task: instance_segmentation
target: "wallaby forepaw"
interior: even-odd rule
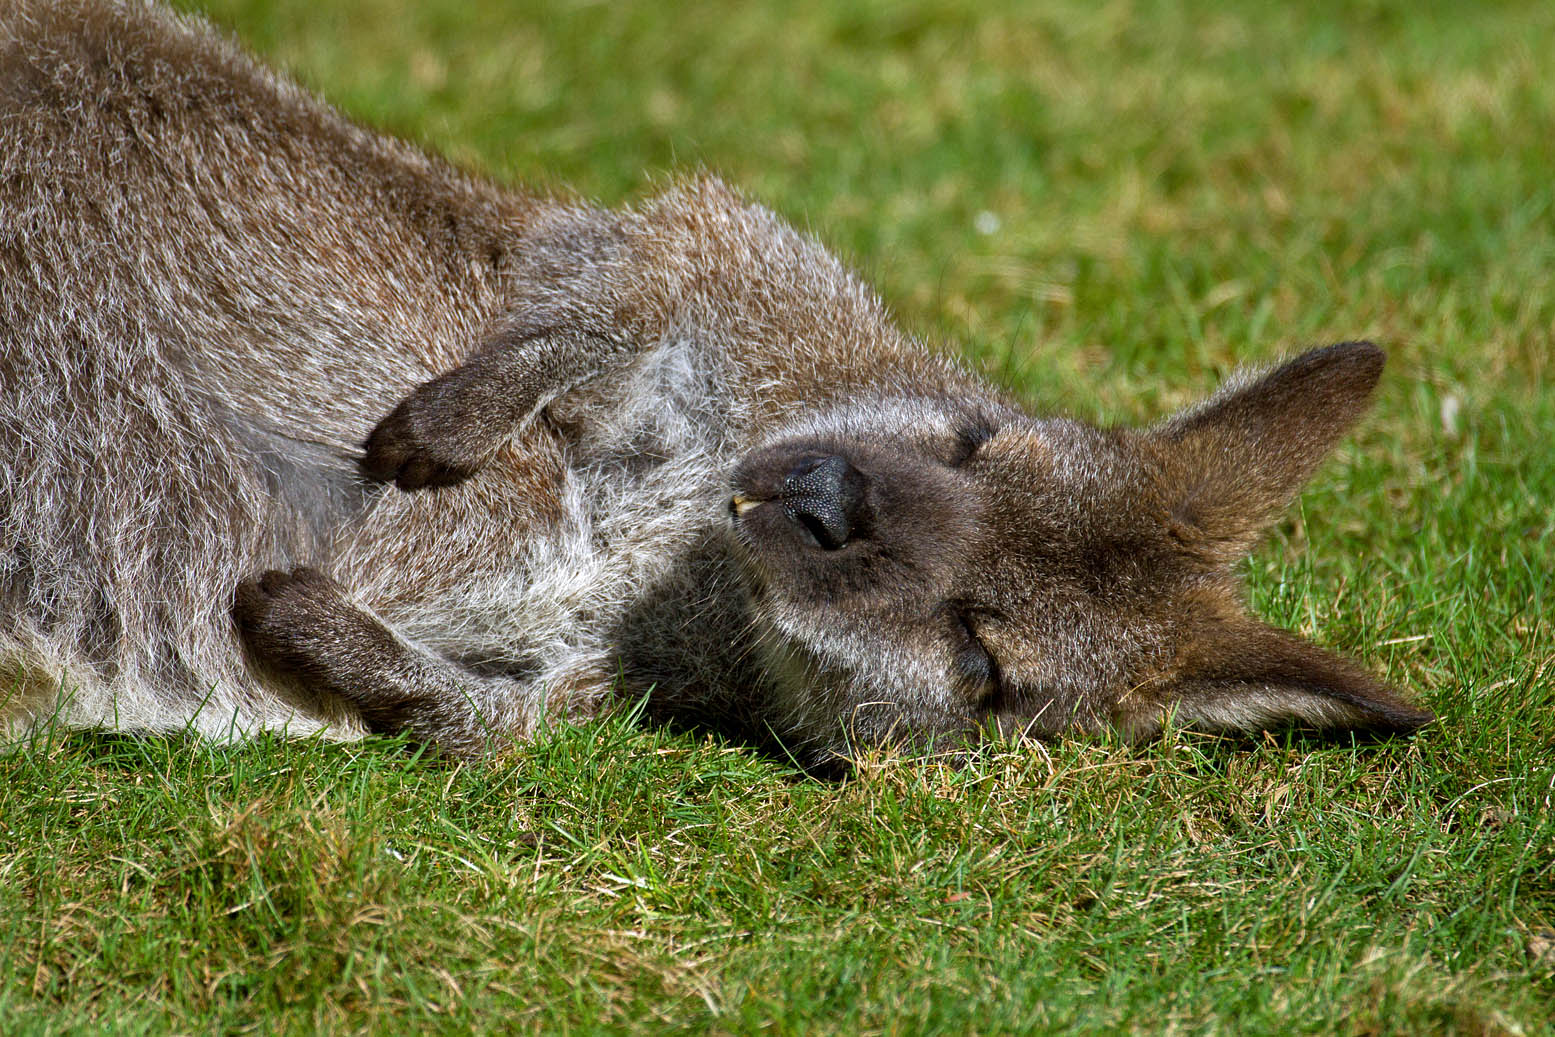
[[[413,685],[404,684],[406,672],[415,669],[411,654],[377,618],[351,601],[342,585],[318,570],[304,567],[287,572],[271,570],[238,585],[232,609],[242,640],[258,663],[269,669],[296,677],[318,690],[330,693],[357,706],[369,730],[394,733],[409,728],[456,753],[474,753],[469,717],[457,711],[448,717]]]
[[[426,408],[417,395],[402,402],[373,429],[365,444],[361,466],[364,473],[374,480],[394,483],[402,490],[411,491],[457,484],[467,479],[481,467],[484,457],[466,455],[449,438],[426,434]]]
[[[353,605],[340,584],[317,569],[301,567],[288,572],[272,570],[238,584],[234,597],[233,616],[244,644],[268,665],[316,679],[324,676],[331,660],[344,648],[350,648],[385,632],[376,620]]]

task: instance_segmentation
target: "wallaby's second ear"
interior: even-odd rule
[[[1230,561],[1249,550],[1260,531],[1277,518],[1342,435],[1365,413],[1386,358],[1379,348],[1368,342],[1349,342],[1306,352],[1259,376],[1236,378],[1204,403],[1174,416],[1151,431],[1151,438],[1163,448],[1172,518],[1179,533],[1213,556]]]
[[[1216,732],[1249,732],[1295,727],[1323,730],[1353,730],[1382,735],[1408,733],[1435,719],[1430,711],[1414,705],[1356,663],[1322,649],[1294,635],[1248,618],[1219,623],[1193,640],[1176,674],[1158,686],[1142,689],[1126,697],[1116,708],[1115,724],[1131,735],[1145,738],[1158,732],[1169,713],[1178,725]]]

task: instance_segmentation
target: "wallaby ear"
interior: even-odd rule
[[[1236,377],[1210,399],[1171,418],[1152,430],[1149,437],[1162,448],[1173,533],[1219,561],[1235,560],[1251,548],[1259,533],[1278,517],[1337,441],[1365,412],[1385,361],[1384,352],[1369,342],[1349,342],[1306,352],[1267,372]]]
[[[1409,733],[1434,719],[1432,712],[1412,704],[1356,663],[1326,651],[1291,634],[1251,619],[1216,622],[1212,630],[1195,638],[1182,657],[1176,673],[1163,684],[1125,697],[1116,709],[1116,725],[1135,737],[1147,737],[1159,731],[1168,713],[1178,725],[1216,732],[1249,732],[1294,727],[1322,730],[1356,730],[1380,735]]]

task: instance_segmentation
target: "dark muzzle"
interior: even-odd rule
[[[856,531],[859,515],[864,499],[864,479],[861,473],[839,455],[807,458],[795,467],[784,480],[781,498],[787,516],[809,532],[823,549],[832,550],[842,547]]]

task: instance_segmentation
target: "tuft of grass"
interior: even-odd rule
[[[622,203],[685,168],[711,167],[822,237],[868,273],[909,328],[958,350],[1037,407],[1107,422],[1150,420],[1204,393],[1228,370],[1315,342],[1371,336],[1391,352],[1375,412],[1247,566],[1256,610],[1350,654],[1426,699],[1442,719],[1413,740],[1365,746],[1282,737],[1244,745],[1178,733],[1145,748],[1080,741],[988,749],[960,768],[873,756],[842,784],[819,783],[739,746],[607,720],[559,731],[498,764],[451,768],[394,739],[349,746],[267,739],[239,747],[85,734],[52,737],[0,756],[0,1012],[8,1032],[394,1031],[1024,1032],[1551,1033],[1555,1007],[1555,488],[1555,290],[1553,6],[1542,3],[1221,3],[924,0],[905,3],[656,6],[549,0],[520,6],[435,0],[207,0],[200,8],[350,112],[498,177]]]
[[[680,1029],[823,1031],[1236,1028],[1285,1032],[1487,1030],[1541,1027],[1552,971],[1538,949],[1550,916],[1555,816],[1541,800],[1549,780],[1475,782],[1443,771],[1444,747],[1427,740],[1361,748],[1272,739],[1249,749],[1180,733],[1145,749],[1085,743],[989,750],[961,768],[874,756],[842,785],[818,783],[733,746],[639,730],[618,719],[569,729],[502,764],[450,768],[390,741],[347,747],[273,740],[225,751],[194,743],[81,735],[10,757],[0,808],[13,850],[1,860],[10,899],[0,1012],[23,1029],[126,1023],[145,1030],[401,1028],[410,1019],[455,1030]]]

